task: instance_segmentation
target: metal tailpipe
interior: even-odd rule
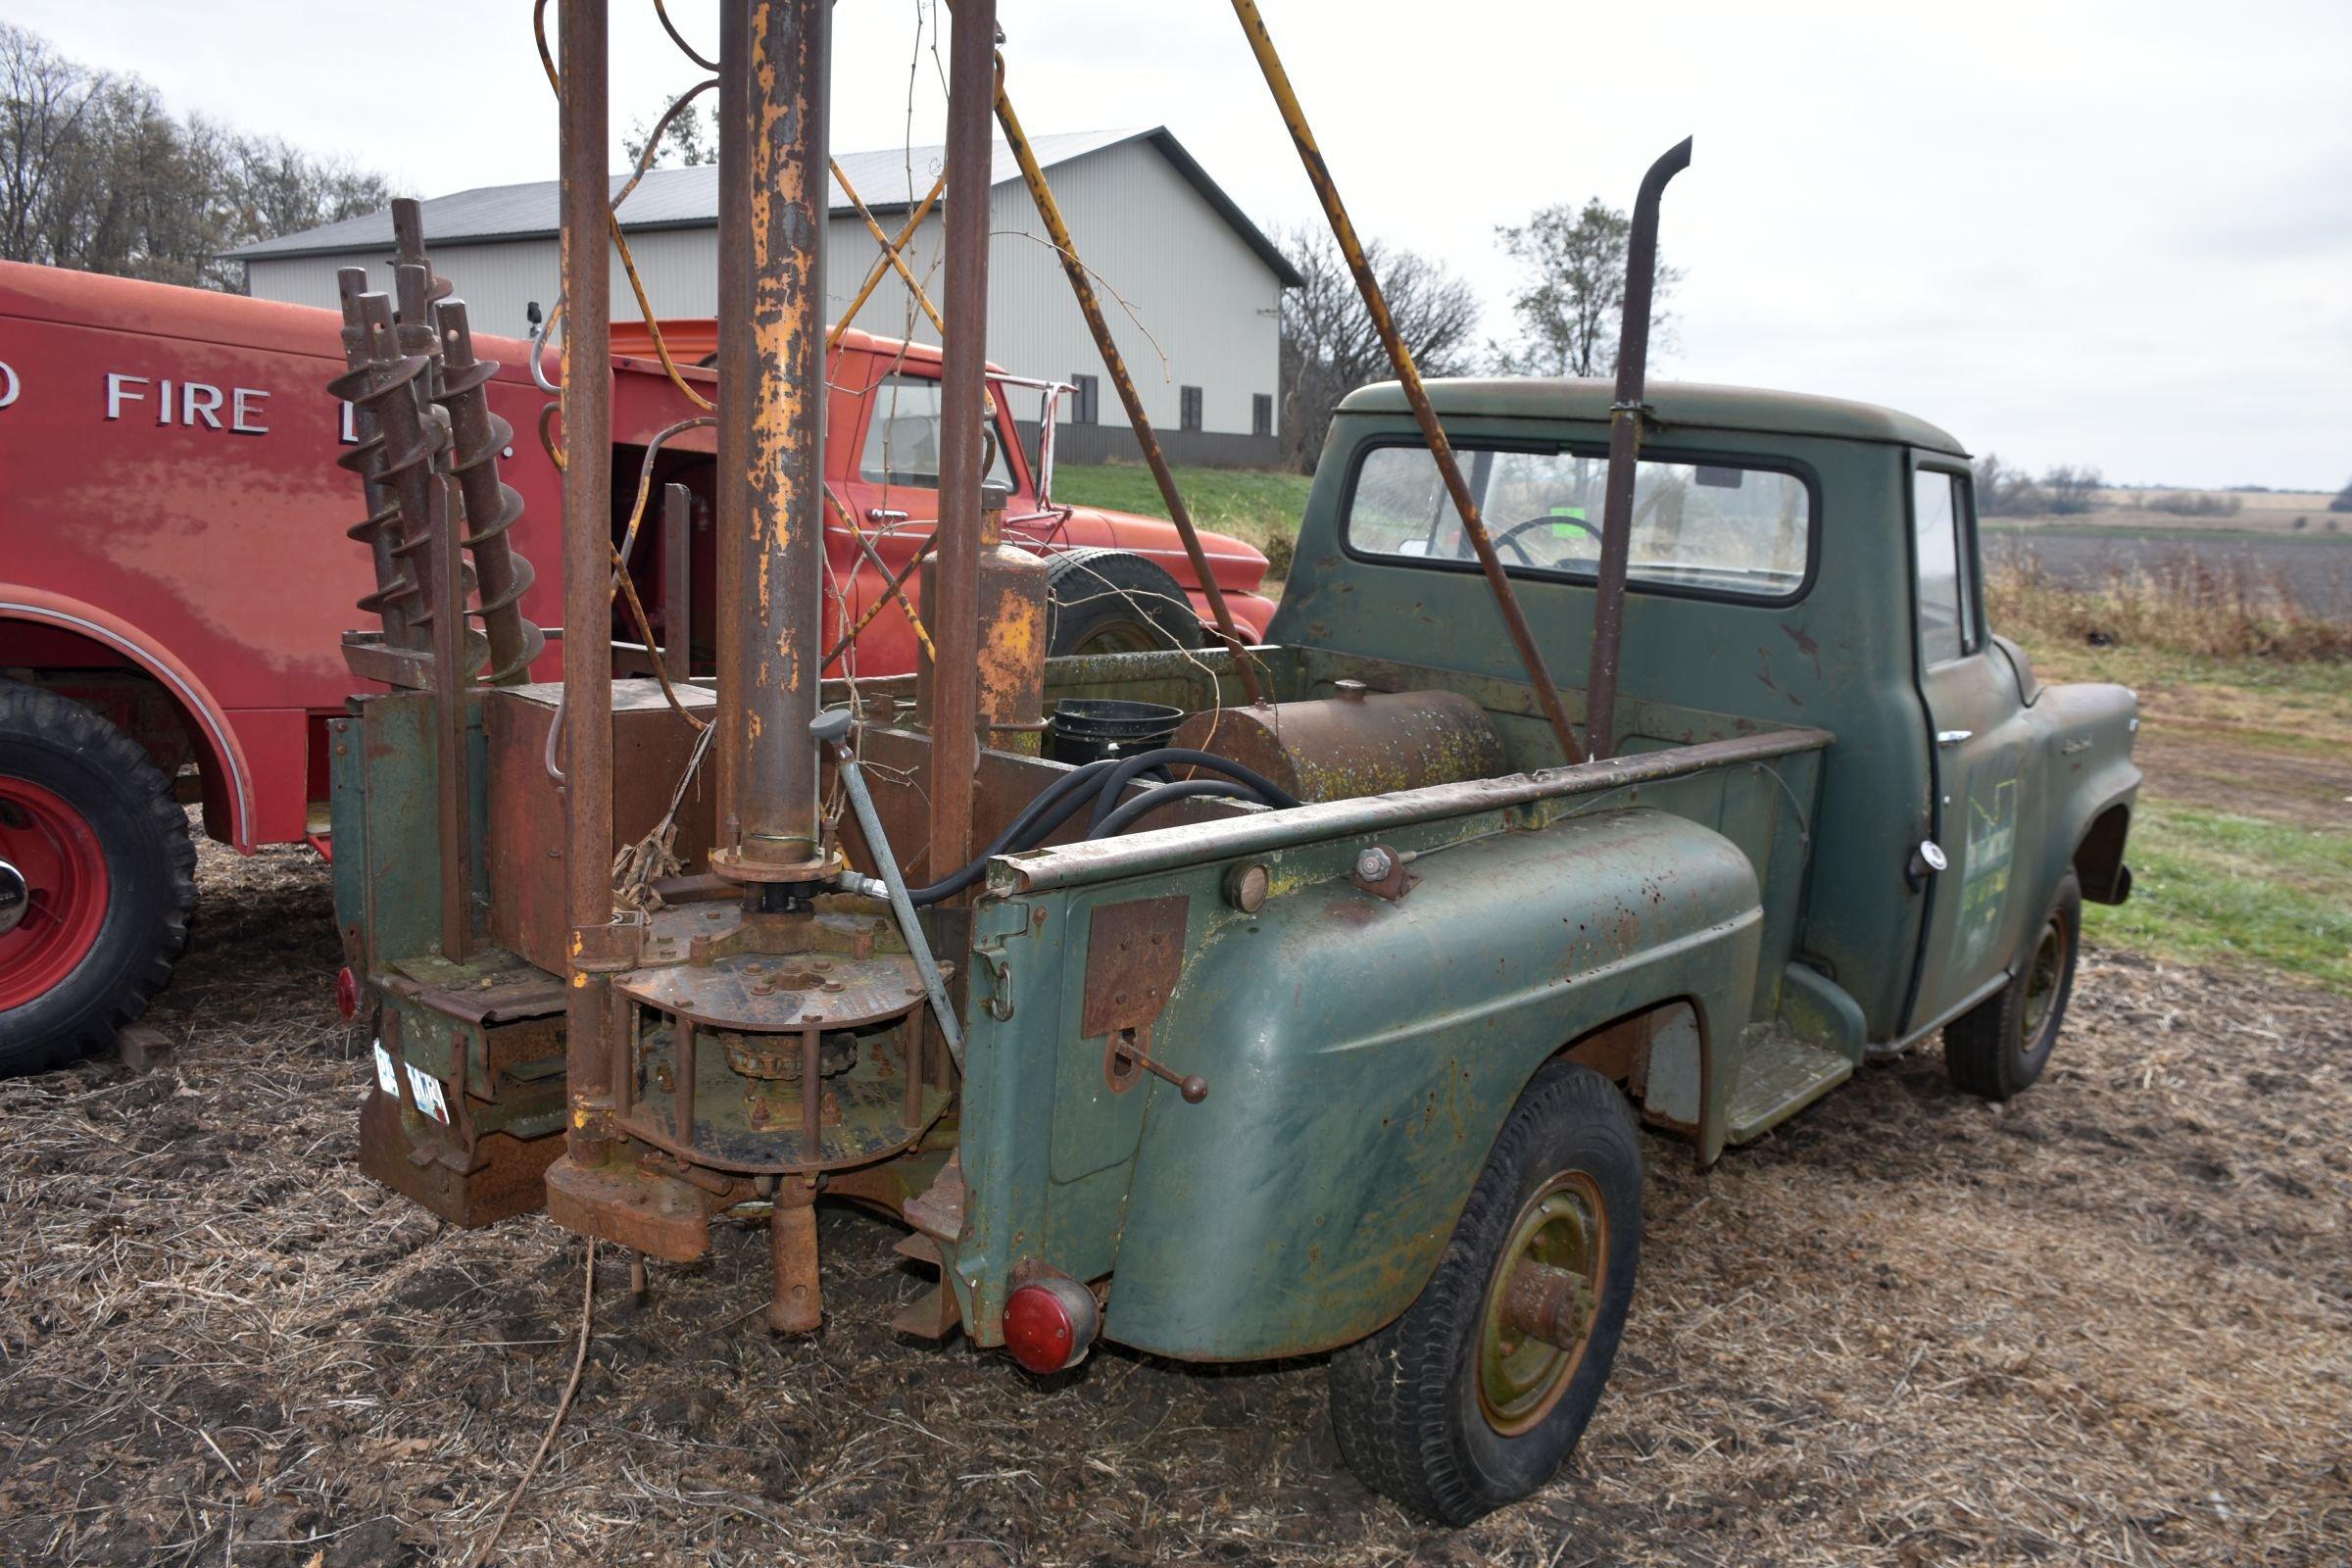
[[[1615,713],[1622,647],[1623,613],[1635,484],[1644,410],[1645,366],[1654,284],[1659,212],[1664,186],[1691,162],[1692,140],[1687,137],[1654,162],[1642,178],[1632,218],[1611,418],[1610,446],[1588,692],[1587,741],[1592,759],[1598,760],[1615,755]]]

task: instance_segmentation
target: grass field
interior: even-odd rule
[[[1263,551],[1276,540],[1294,539],[1312,480],[1308,474],[1177,466],[1174,470],[1180,490],[1198,525],[1243,539]],[[1157,516],[1168,514],[1149,468],[1140,464],[1119,464],[1056,466],[1054,487],[1055,501]]]
[[[2044,679],[2111,679],[2138,691],[2143,718],[2136,755],[2147,776],[2129,851],[2136,881],[2131,902],[2119,908],[2091,907],[2085,921],[2092,938],[2175,959],[2261,966],[2352,995],[2352,662],[2340,657],[2297,660],[2183,649],[2214,647],[2214,629],[2188,606],[2131,618],[2135,635],[2109,646],[2092,646],[2082,627],[2102,618],[2092,596],[2018,592],[2014,580],[1994,579],[1994,623],[2026,644]]]

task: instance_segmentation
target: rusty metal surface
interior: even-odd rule
[[[629,970],[614,981],[618,991],[639,1004],[717,1028],[775,1032],[819,1024],[836,1029],[901,1017],[922,1004],[922,988],[911,957],[905,954],[878,953],[862,958],[844,954],[813,954],[771,956],[736,956],[704,964],[674,964]]]
[[[1615,719],[1622,649],[1623,615],[1635,487],[1642,428],[1646,356],[1654,281],[1659,209],[1664,186],[1690,162],[1691,140],[1688,137],[1655,161],[1643,176],[1632,215],[1623,296],[1599,560],[1597,564],[1588,698],[1587,741],[1592,758],[1609,758],[1616,750]]]
[[[1147,1030],[1167,1004],[1182,968],[1189,899],[1180,895],[1109,905],[1094,909],[1090,919],[1080,1037],[1093,1038],[1124,1030]]]
[[[750,138],[750,0],[722,0],[718,8],[719,54],[715,330],[719,395],[713,511],[713,662],[717,689],[741,693],[749,663],[749,650],[734,633],[751,588],[746,574],[750,552],[740,546],[751,532],[749,494],[739,479],[749,465],[749,398],[728,398],[722,389],[747,386],[757,366],[752,325]],[[710,763],[718,800],[732,801],[741,794],[744,749],[735,724],[722,720]]]
[[[565,929],[602,925],[612,918],[612,691],[610,626],[612,527],[610,322],[608,35],[606,0],[561,0],[562,261],[565,312],[561,374],[564,441],[571,457],[564,469],[564,870]],[[551,1169],[549,1188],[572,1163],[593,1164],[604,1155],[611,1105],[610,1042],[614,1009],[608,980],[580,970],[568,990],[566,1074],[571,1160]]]
[[[1305,802],[1325,802],[1497,776],[1509,770],[1503,742],[1488,714],[1470,698],[1450,691],[1370,692],[1359,682],[1341,681],[1339,697],[1196,714],[1179,729],[1173,745],[1202,750],[1247,765]]]
[[[788,1192],[799,1184],[781,1185],[770,1212],[771,1259],[771,1298],[764,1314],[770,1330],[779,1333],[809,1333],[819,1329],[823,1316],[812,1189]]]
[[[972,843],[972,790],[981,749],[977,727],[978,586],[987,370],[985,335],[993,152],[990,124],[997,0],[961,0],[951,29],[946,138],[948,191],[943,224],[946,316],[957,328],[943,341],[936,570],[937,597],[929,602],[936,655],[929,726],[933,738],[930,806],[929,864],[952,869],[966,862]]]
[[[1242,636],[1205,555],[1199,534],[1140,397],[1044,172],[1014,111],[1004,85],[1003,62],[999,56],[993,99],[995,111],[1101,358],[1118,393],[1137,441],[1211,612],[1217,630],[1234,656],[1234,668],[1252,707],[1264,700],[1257,669],[1244,652],[1251,640]]]
[[[519,605],[537,577],[531,564],[514,548],[509,533],[524,513],[521,494],[500,480],[500,454],[514,438],[513,425],[490,410],[486,385],[501,369],[500,362],[477,357],[465,302],[450,298],[434,308],[443,363],[437,401],[446,413],[452,437],[446,460],[463,499],[466,531],[463,542],[472,561],[477,597],[476,610],[490,648],[485,680],[503,684],[527,679],[530,665],[545,649],[545,633],[522,616]]]
[[[544,1182],[549,1218],[570,1231],[598,1236],[669,1262],[690,1263],[708,1251],[711,1196],[674,1174],[563,1159],[549,1166]]]
[[[1027,893],[1170,869],[1218,858],[1488,811],[1684,776],[1728,763],[1763,760],[1828,747],[1836,738],[1825,729],[1791,728],[1594,762],[1416,790],[1397,795],[1310,804],[1288,811],[1239,814],[1180,827],[1047,848],[1004,858],[996,874],[1012,891]]]
[[[1395,325],[1372,269],[1292,85],[1253,0],[1233,0],[1235,10],[1300,157],[1436,465],[1517,652],[1565,759],[1572,763],[1585,760],[1570,718],[1484,523],[1409,352]]]
[[[555,974],[499,946],[488,946],[461,964],[430,953],[393,960],[393,974],[382,979],[387,988],[397,990],[405,979],[417,1002],[435,1010],[478,1025],[557,1014],[564,1010],[564,982]]]
[[[411,634],[422,627],[429,661],[422,670],[435,698],[433,737],[439,814],[440,938],[445,954],[462,957],[471,943],[470,855],[466,837],[465,673],[471,660],[463,607],[466,586],[450,521],[448,488],[436,466],[447,442],[441,417],[428,402],[434,368],[430,355],[404,351],[388,295],[362,291],[348,305],[358,326],[345,334],[347,372],[330,383],[328,391],[370,413],[380,444],[361,473],[370,501],[370,516],[363,523],[372,551],[397,522],[399,537],[386,551],[399,567],[401,587],[373,596],[386,608],[397,607]],[[421,269],[410,269],[409,287],[422,309]]]
[[[921,1023],[910,1016],[889,1025],[859,1031],[851,1065],[828,1076],[820,1071],[816,1095],[808,1094],[806,1079],[749,1076],[736,1072],[710,1031],[696,1026],[690,1049],[682,1052],[683,1034],[669,1023],[648,1023],[638,1040],[640,1077],[631,1113],[617,1123],[630,1138],[693,1167],[732,1174],[806,1173],[868,1167],[911,1148],[950,1105],[949,1090],[928,1083],[919,1091],[915,1116],[906,1117],[903,1076],[906,1037]],[[800,1048],[801,1036],[787,1034],[773,1043],[780,1052]]]
[[[568,970],[567,934],[573,929],[561,871],[569,837],[565,793],[548,778],[541,761],[561,687],[537,684],[485,692],[481,703],[486,746],[488,929],[492,941],[554,973]],[[697,739],[670,710],[657,684],[649,680],[614,681],[610,730],[613,767],[608,804],[611,842],[634,842],[659,823]],[[683,863],[698,864],[714,840],[711,791],[691,788],[680,803],[673,846]],[[697,712],[710,712],[715,699],[704,688],[680,688],[680,698]]]
[[[363,1103],[360,1116],[359,1162],[365,1174],[406,1196],[451,1224],[471,1229],[534,1209],[543,1201],[545,1174],[564,1147],[561,1138],[520,1139],[502,1133],[487,1133],[474,1143],[474,1168],[461,1171],[433,1158],[418,1160],[419,1146],[405,1129],[400,1101],[371,1089]]]
[[[730,24],[722,38],[722,66],[728,42],[743,43],[746,136],[740,176],[749,188],[723,187],[722,196],[749,199],[740,233],[722,231],[721,245],[743,244],[749,276],[747,311],[730,318],[722,306],[721,450],[743,466],[720,475],[721,497],[743,499],[723,515],[716,549],[736,562],[722,578],[717,634],[738,647],[720,688],[720,845],[711,866],[725,874],[791,880],[822,857],[815,747],[808,732],[819,703],[817,650],[823,591],[824,235],[829,219],[827,136],[830,0],[752,0],[739,38]],[[729,94],[722,71],[722,113]]]
[[[379,618],[385,645],[416,654],[424,649],[422,627],[411,627],[411,612],[422,608],[420,587],[405,559],[396,553],[405,536],[399,492],[386,481],[383,471],[384,438],[376,409],[377,397],[368,396],[351,400],[356,444],[336,458],[337,465],[361,476],[368,514],[347,529],[347,536],[368,546],[374,566],[376,590],[360,600],[357,608]],[[368,290],[368,273],[364,268],[343,268],[336,274],[343,320],[342,339],[347,368],[354,378],[362,377],[372,364],[367,325],[359,301]],[[383,679],[383,674],[354,668],[364,678]],[[397,683],[422,686],[428,678],[419,670],[419,679]]]

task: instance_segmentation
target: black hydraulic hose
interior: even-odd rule
[[[1088,833],[1091,838],[1115,808],[1129,782],[1146,771],[1170,765],[1190,765],[1220,773],[1250,787],[1264,803],[1287,809],[1303,804],[1270,780],[1247,766],[1217,755],[1187,748],[1162,748],[1122,759],[1097,796],[1096,813]]]
[[[1183,748],[1166,748],[1114,760],[1102,760],[1077,768],[1041,792],[971,862],[937,882],[909,890],[909,901],[919,906],[933,905],[978,882],[989,860],[999,855],[1033,848],[1093,800],[1097,808],[1087,837],[1102,836],[1102,823],[1113,814],[1117,798],[1136,777],[1174,765],[1193,765],[1228,774],[1242,787],[1220,792],[1190,790],[1191,795],[1221,793],[1286,808],[1302,803],[1249,767],[1210,754]]]
[[[1247,785],[1214,779],[1193,779],[1156,786],[1117,807],[1088,832],[1090,841],[1114,836],[1145,815],[1180,799],[1192,797],[1218,797],[1250,800],[1260,799],[1256,792]]]
[[[935,904],[973,884],[983,874],[988,860],[1016,847],[1056,806],[1067,802],[1068,808],[1044,824],[1043,832],[1051,832],[1090,799],[1116,761],[1107,759],[1086,764],[1063,776],[1039,794],[971,862],[939,881],[909,891],[909,900],[918,906]]]

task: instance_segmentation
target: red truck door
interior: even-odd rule
[[[828,525],[828,556],[853,624],[886,595],[886,574],[901,571],[931,536],[938,514],[941,396],[938,361],[845,352],[834,368],[835,386],[853,392],[851,411],[828,431],[826,465],[832,479]],[[917,641],[902,608],[895,601],[883,608],[858,644],[860,662],[870,670],[897,671],[916,667]],[[1025,462],[1021,462],[1002,390],[997,393],[997,445],[989,479],[1013,491],[1012,514],[1036,511]],[[907,599],[919,606],[919,572],[905,583]],[[872,555],[860,549],[852,526],[863,534]]]

